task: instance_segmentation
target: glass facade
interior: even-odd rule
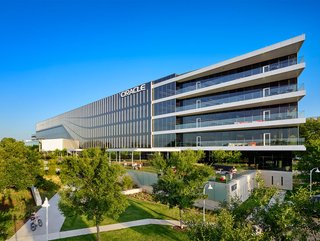
[[[154,100],[155,100],[167,97],[174,95],[175,95],[176,89],[176,82],[171,83],[167,84],[154,88],[153,92],[153,96]]]
[[[163,77],[153,81],[151,81],[155,84],[162,82],[175,77],[178,76],[176,73],[172,73],[174,74],[171,74],[167,76]]]
[[[153,138],[153,146],[156,147],[175,147],[176,145],[176,134],[165,134],[161,135],[154,135]]]
[[[276,128],[262,129],[231,131],[203,132],[190,133],[172,134],[168,134],[154,135],[154,141],[153,143],[154,147],[162,147],[171,146],[174,142],[176,147],[194,147],[229,146],[268,146],[291,145],[304,145],[304,139],[299,138],[298,127],[291,127],[289,128]]]
[[[239,89],[229,91],[221,92],[217,94],[209,95],[193,98],[185,99],[177,101],[177,105],[176,112],[181,111],[217,105],[221,104],[234,102],[253,99],[258,98],[265,97],[297,91],[297,80],[295,79],[286,80],[260,85]]]
[[[174,130],[176,126],[176,117],[168,117],[166,118],[162,118],[153,120],[153,131],[159,131],[170,130]]]
[[[297,145],[304,141],[299,139],[298,130],[297,126],[290,128],[282,128],[251,130],[230,131],[208,132],[189,133],[177,134],[177,141],[176,139],[177,146],[259,146],[282,145]]]
[[[194,128],[214,126],[222,125],[239,124],[249,123],[256,122],[260,122],[298,118],[304,117],[303,112],[298,113],[297,108],[298,108],[297,103],[287,103],[289,104],[276,105],[253,108],[250,108],[233,111],[217,112],[219,113],[202,114],[187,116],[182,116],[161,118],[153,120],[153,130],[154,132],[158,131],[173,130],[177,129]]]
[[[154,104],[153,105],[153,114],[154,116],[159,115],[171,113],[176,111],[176,100],[174,99],[166,101],[165,101]]]
[[[275,70],[293,65],[298,63],[296,54],[293,54],[270,60],[261,62],[255,64],[249,65],[239,68],[202,77],[193,79],[192,80],[180,83],[178,81],[175,86],[172,83],[157,87],[154,90],[154,100],[155,100],[171,96],[177,94],[183,93],[206,87],[211,86],[230,81],[258,74]]]
[[[36,131],[37,138],[42,139],[65,138],[79,140],[81,148],[95,147],[110,148],[151,148],[151,83],[146,84],[97,101],[37,124]]]
[[[187,116],[181,117],[177,117],[177,124],[174,129],[194,128],[199,127],[204,127],[221,125],[240,124],[256,122],[261,122],[277,120],[281,120],[297,118],[303,116],[303,113],[298,114],[297,109],[297,103],[291,103],[279,105],[267,106],[255,108],[251,108],[234,111],[223,112],[207,114]]]
[[[266,61],[243,67],[211,75],[195,79],[190,81],[177,84],[177,94],[186,92],[222,83],[254,75],[286,67],[297,64],[297,55],[290,55]]]

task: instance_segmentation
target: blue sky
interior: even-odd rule
[[[159,78],[172,73],[181,73],[216,63],[275,43],[305,33],[306,40],[300,54],[305,59],[307,67],[299,79],[305,86],[308,95],[301,101],[300,110],[304,110],[306,116],[320,116],[320,1],[300,0],[248,1],[158,0],[149,1],[135,0],[90,0],[0,0],[0,139],[9,136],[18,139],[29,139],[35,128],[37,122],[145,82]]]

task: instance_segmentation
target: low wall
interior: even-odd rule
[[[123,191],[122,190],[122,194],[126,195],[130,195],[138,193],[143,192],[143,189],[141,188],[137,188],[135,189],[131,189]]]
[[[260,170],[261,176],[265,183],[265,184],[267,187],[274,186],[280,189],[287,190],[292,190],[293,188],[293,176],[292,172],[280,171],[264,170]]]
[[[127,173],[133,179],[134,183],[140,187],[148,186],[152,186],[153,184],[157,183],[158,179],[158,178],[157,174],[148,172],[138,171],[132,170],[128,170]]]

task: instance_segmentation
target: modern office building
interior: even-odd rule
[[[70,111],[60,115],[38,123],[36,127],[36,135],[38,139],[54,139],[58,138],[78,140],[80,144],[80,148],[99,147],[114,151],[167,152],[188,149],[200,149],[205,151],[220,150],[239,150],[252,163],[259,164],[259,168],[274,169],[290,169],[293,152],[306,150],[299,136],[299,124],[304,123],[306,119],[300,115],[298,103],[306,94],[305,90],[298,84],[298,78],[305,67],[303,60],[298,57],[298,53],[305,39],[304,34],[285,41],[236,57],[216,64],[179,75],[175,74],[143,84]]]

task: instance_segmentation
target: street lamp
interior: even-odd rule
[[[42,207],[46,209],[46,240],[48,241],[48,208],[50,205],[48,201],[47,197],[45,197],[45,201],[43,202]]]
[[[320,173],[320,171],[318,167],[314,167],[316,168],[311,169],[310,174],[310,195],[311,197],[312,187],[312,173],[314,169],[316,173]]]
[[[207,182],[204,186],[203,191],[203,195],[205,195],[206,187],[208,186],[209,191],[210,190],[214,189],[213,188],[210,183],[211,182]],[[203,222],[205,222],[205,199],[203,199]]]

